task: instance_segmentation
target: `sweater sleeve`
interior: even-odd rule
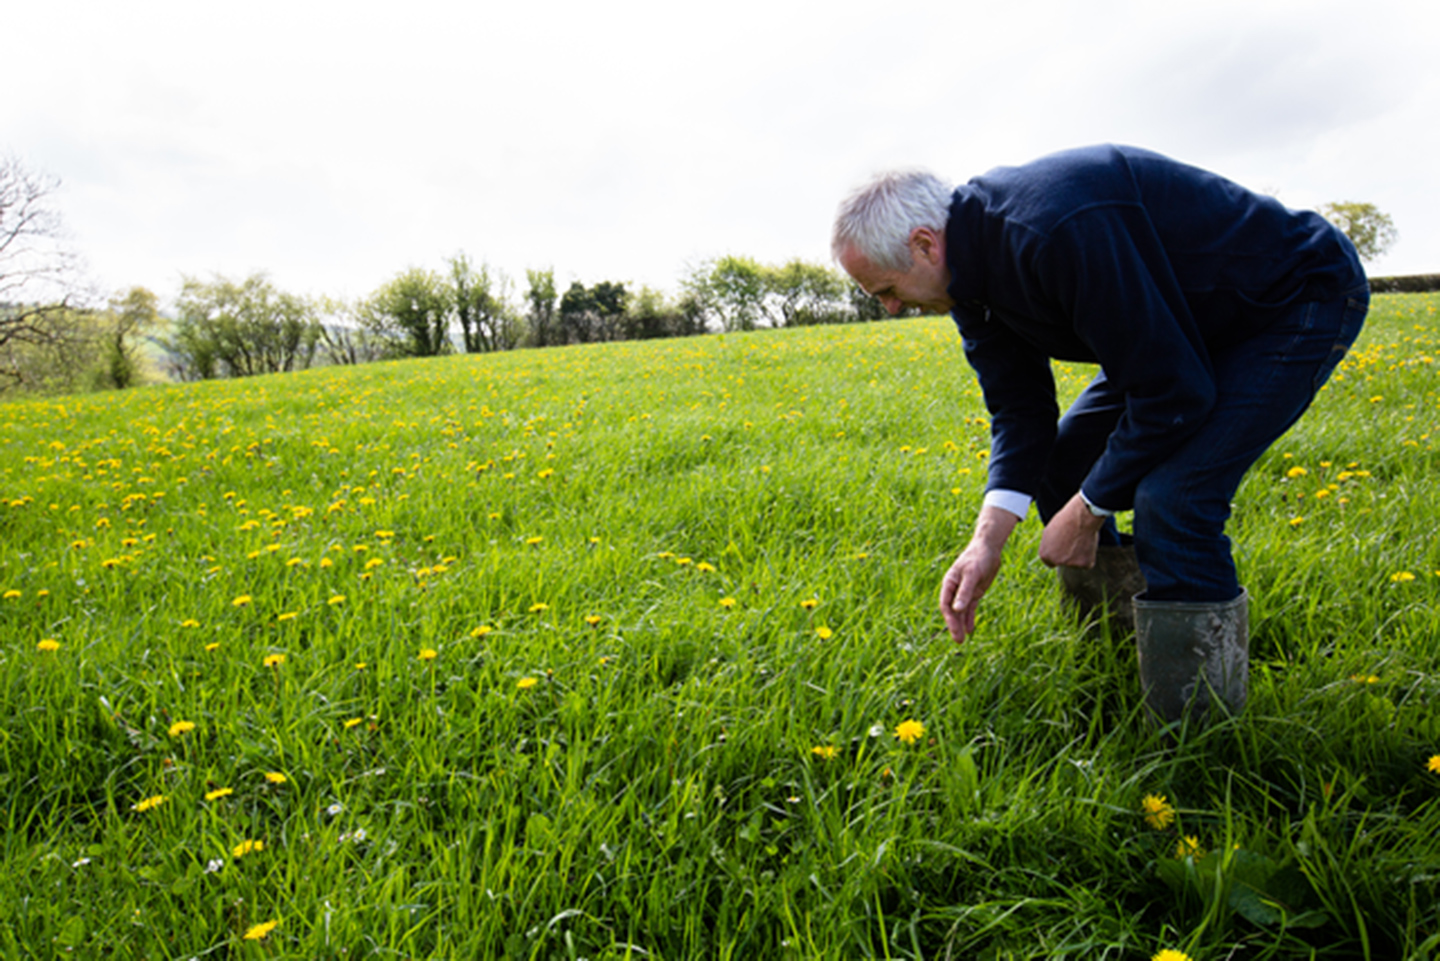
[[[955,312],[968,362],[976,372],[991,421],[991,449],[988,464],[987,491],[1009,490],[1033,498],[1037,496],[1044,469],[1055,437],[1058,414],[1054,382],[1048,357],[999,322],[987,318],[983,308]]]
[[[1114,511],[1132,508],[1137,483],[1199,427],[1215,403],[1216,387],[1209,357],[1167,255],[1145,210],[1138,205],[1110,204],[1080,212],[1058,228],[1038,269],[1046,296],[1068,313],[1076,335],[1091,348],[1110,381],[1127,395],[1126,409],[1102,454],[1082,484],[1084,496],[1097,505]]]

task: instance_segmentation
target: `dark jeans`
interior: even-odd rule
[[[1364,286],[1332,301],[1297,304],[1259,334],[1213,357],[1218,396],[1215,406],[1197,432],[1139,482],[1134,498],[1134,534],[1137,558],[1148,585],[1146,599],[1207,602],[1232,600],[1240,590],[1224,526],[1230,515],[1231,501],[1247,469],[1298,419],[1358,335],[1368,309],[1369,291]],[[1125,407],[1124,395],[1109,384],[1102,371],[1062,417],[1036,507],[1046,522],[1072,497],[1102,452]],[[1102,542],[1118,543],[1112,523],[1102,535]]]

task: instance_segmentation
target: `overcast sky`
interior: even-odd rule
[[[5,6],[0,151],[62,181],[54,197],[75,246],[104,290],[143,284],[169,301],[185,276],[239,278],[259,270],[293,293],[363,296],[409,266],[436,268],[460,250],[510,275],[518,298],[528,268],[554,268],[559,285],[615,280],[674,292],[688,265],[731,252],[774,263],[797,257],[828,263],[828,228],[839,196],[876,169],[921,164],[954,181],[1069,146],[1110,140],[1146,146],[1224,174],[1300,208],[1338,200],[1371,201],[1394,218],[1401,240],[1371,274],[1440,272],[1440,55],[1440,1],[1210,0],[1045,0],[636,2],[329,2],[252,0],[242,3],[27,0]]]

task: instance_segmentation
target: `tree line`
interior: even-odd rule
[[[279,289],[267,276],[185,278],[168,317],[162,314],[157,295],[139,286],[115,295],[98,307],[84,288],[74,256],[62,246],[59,220],[47,201],[58,183],[32,173],[13,158],[0,157],[0,388],[61,392],[130,387],[142,381],[146,357],[157,358],[166,375],[183,381],[246,376],[392,359],[666,337],[877,320],[887,316],[881,305],[836,268],[795,259],[777,266],[734,255],[712,258],[688,269],[675,295],[610,280],[558,289],[553,269],[527,270],[523,292],[502,271],[457,252],[436,269],[408,268],[359,300],[302,297]],[[1353,238],[1366,260],[1379,255],[1396,239],[1391,219],[1368,204],[1348,203],[1321,209]]]

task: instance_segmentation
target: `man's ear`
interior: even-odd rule
[[[944,262],[944,239],[942,235],[929,227],[917,227],[909,235],[909,246],[915,259],[925,262],[932,266],[937,266]]]

